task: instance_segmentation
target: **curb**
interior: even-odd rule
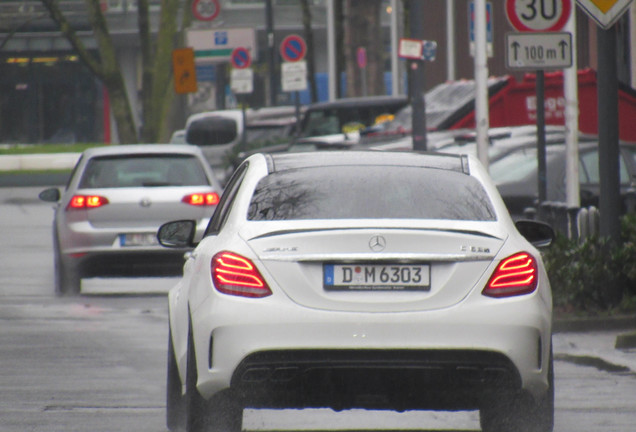
[[[603,331],[616,330],[636,330],[636,316],[617,316],[615,317],[598,317],[554,319],[553,324],[553,333],[578,332]]]
[[[615,349],[632,349],[636,348],[636,331],[631,332],[623,334],[617,336],[615,344]]]

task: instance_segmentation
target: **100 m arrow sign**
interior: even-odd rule
[[[552,32],[548,33],[510,33],[506,35],[506,66],[513,69],[530,69],[534,70],[555,69],[562,69],[572,66],[572,38],[570,33],[562,32]]]

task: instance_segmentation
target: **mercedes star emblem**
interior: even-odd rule
[[[386,243],[386,241],[384,237],[380,236],[374,236],[370,239],[369,244],[369,246],[371,250],[375,252],[379,252],[385,249]]]

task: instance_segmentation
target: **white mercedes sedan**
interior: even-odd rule
[[[169,318],[167,420],[169,429],[193,431],[240,431],[243,408],[291,408],[324,407],[340,410],[355,408],[395,410],[479,410],[484,432],[552,431],[554,400],[551,336],[552,299],[549,282],[538,249],[549,245],[555,235],[549,226],[533,221],[512,221],[492,181],[480,163],[472,156],[369,151],[333,151],[250,156],[233,174],[200,243],[195,240],[195,221],[181,220],[162,225],[157,236],[162,245],[174,248],[195,247],[186,259],[183,278],[169,293]]]

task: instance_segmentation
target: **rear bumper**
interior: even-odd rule
[[[243,360],[233,374],[231,385],[243,399],[245,405],[255,407],[279,407],[283,408],[328,407],[338,410],[355,408],[404,410],[421,409],[477,409],[483,400],[503,392],[513,392],[521,389],[521,378],[513,364],[502,354],[486,351],[460,350],[293,350],[289,351],[271,351],[252,354]]]
[[[473,409],[492,392],[527,390],[537,398],[548,389],[548,369],[551,338],[551,313],[537,295],[531,295],[507,301],[487,300],[491,306],[470,307],[460,305],[446,310],[398,313],[343,313],[310,309],[266,310],[262,305],[251,310],[242,304],[240,319],[234,316],[231,308],[222,310],[205,303],[192,314],[200,393],[206,397],[231,386],[244,396],[247,406],[326,406],[334,408],[366,408],[411,409],[429,407],[444,409]]]
[[[124,250],[109,252],[97,252],[67,255],[63,258],[67,266],[76,270],[81,277],[116,276],[124,277],[129,276],[179,276],[183,274],[184,257],[185,251],[177,251],[165,249],[154,251],[136,251]]]

